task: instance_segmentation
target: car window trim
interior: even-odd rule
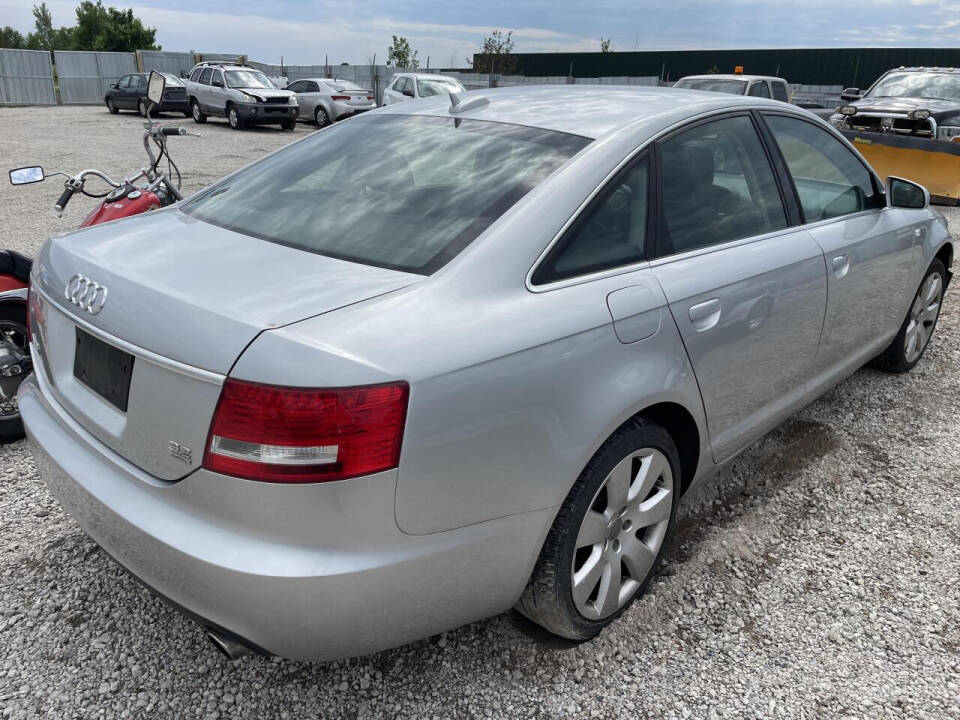
[[[835,221],[879,211],[886,209],[885,205],[878,208],[867,209],[810,222],[807,222],[806,217],[799,199],[799,195],[795,182],[783,157],[772,131],[766,123],[766,116],[773,115],[790,118],[807,123],[839,140],[844,147],[851,151],[853,156],[867,171],[876,192],[879,196],[885,199],[885,187],[878,175],[846,138],[831,126],[825,127],[823,122],[808,118],[796,114],[775,109],[769,110],[764,109],[755,111],[776,148],[778,158],[783,164],[800,213],[801,227],[817,227]]]
[[[795,184],[777,143],[769,127],[758,110],[752,110],[755,125],[774,173],[784,207],[787,213],[787,218],[789,226],[797,226],[805,224],[802,208]],[[793,116],[788,114],[784,113],[785,116]]]
[[[658,189],[657,198],[658,204],[654,211],[658,217],[656,223],[657,233],[654,238],[654,251],[648,256],[652,265],[657,259],[668,258],[693,253],[699,250],[724,246],[744,240],[756,240],[768,236],[772,236],[794,228],[788,208],[789,204],[778,181],[775,163],[763,141],[763,137],[757,122],[754,108],[743,108],[745,109],[730,110],[711,116],[700,118],[675,128],[655,139],[655,150],[657,157],[657,168],[661,167],[661,145],[675,136],[704,124],[735,117],[745,117],[749,118],[774,178],[787,226],[758,235],[750,236],[677,253],[659,255],[656,249],[660,247],[660,234],[666,227],[662,206],[662,194]],[[662,179],[658,173],[656,180],[659,189]]]
[[[579,205],[535,259],[525,275],[525,287],[528,292],[538,294],[562,289],[570,286],[630,273],[662,263],[653,258],[636,264],[571,278],[544,285],[534,285],[531,281],[532,276],[548,253],[607,183],[613,177],[636,156],[662,139],[694,123],[706,121],[732,114],[754,111],[758,108],[734,106],[707,110],[691,117],[679,120],[644,139],[624,158],[616,165]],[[656,168],[657,176],[653,179],[659,187],[659,166],[657,158],[653,158],[650,166]],[[687,252],[712,251],[716,246],[709,246],[705,248],[692,250]],[[653,218],[653,227],[655,232],[658,227],[659,219]],[[672,261],[677,255],[663,257],[666,262]],[[736,242],[754,241],[761,238],[747,238]],[[654,194],[659,206],[659,189]],[[648,224],[651,220],[651,214],[648,207]],[[795,229],[789,226],[782,231],[789,231]],[[791,117],[791,113],[782,113]]]
[[[530,285],[537,288],[545,288],[586,277],[605,274],[624,267],[641,266],[648,262],[650,249],[652,188],[655,175],[650,152],[646,148],[632,155],[601,183],[597,191],[592,194],[585,207],[577,212],[572,222],[565,226],[544,255],[538,261],[529,275]],[[620,265],[575,274],[568,277],[538,284],[533,282],[533,278],[542,265],[548,262],[564,249],[564,241],[580,231],[600,202],[605,198],[605,194],[612,186],[634,170],[645,158],[647,162],[647,210],[643,254],[644,258]]]

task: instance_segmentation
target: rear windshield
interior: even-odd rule
[[[366,264],[428,275],[449,261],[530,190],[591,141],[587,138],[529,127],[465,119],[395,115],[367,115],[323,130],[270,156],[215,185],[182,206],[184,212],[215,225],[299,249]]]
[[[729,79],[681,79],[674,86],[680,88],[742,95],[746,86],[746,81]]]

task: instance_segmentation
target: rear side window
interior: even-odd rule
[[[787,220],[773,172],[751,119],[746,116],[736,116],[704,123],[670,137],[660,145],[662,223],[657,246],[658,255],[667,255],[762,234],[786,227]]]
[[[765,119],[779,147],[794,182],[806,223],[885,206],[885,202],[874,182],[871,173],[856,156],[827,130],[805,121],[778,115],[767,115]]]
[[[199,82],[202,84],[206,84],[209,85],[211,80],[212,72],[212,68],[205,68],[202,72]]]
[[[756,97],[769,98],[770,94],[765,81],[761,81],[757,82],[754,82],[750,89],[748,95]]]
[[[292,92],[297,93],[306,92],[305,88],[306,84],[304,81],[297,81],[290,84],[285,88]]]
[[[784,102],[788,102],[789,100],[786,84],[782,82],[773,82],[772,85],[773,95],[773,99]]]
[[[430,274],[454,257],[527,193],[590,142],[587,138],[543,129],[470,119],[398,115],[369,115],[335,125],[249,166],[183,205],[184,211],[198,219],[255,237],[336,258],[420,274]]]
[[[612,180],[594,200],[590,206],[547,256],[531,277],[533,284],[540,285],[581,275],[627,265],[641,261],[645,258],[645,248],[648,208],[649,162],[645,155]]]
[[[317,83],[309,81],[305,83],[303,89],[299,92],[319,92],[319,88]]]

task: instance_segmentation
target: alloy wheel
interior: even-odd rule
[[[571,590],[576,609],[585,618],[597,620],[611,616],[627,604],[639,589],[653,565],[661,548],[670,520],[673,502],[674,482],[669,461],[662,452],[654,448],[642,448],[622,459],[607,476],[595,495],[582,521],[576,541],[571,578]]]
[[[138,112],[142,117],[146,117],[147,113],[146,106],[143,100],[139,100],[138,103]]]
[[[927,278],[918,292],[910,311],[910,317],[904,337],[904,354],[907,361],[913,363],[921,356],[931,337],[941,308],[943,289],[943,281],[941,275],[937,272],[933,272]]]
[[[329,124],[329,118],[326,112],[323,107],[318,107],[315,116],[318,127],[324,127]]]
[[[228,113],[228,117],[229,123],[231,127],[237,129],[239,120],[237,110],[233,107],[231,107]]]
[[[200,123],[200,113],[198,103],[194,102],[191,107],[192,116],[195,122]]]

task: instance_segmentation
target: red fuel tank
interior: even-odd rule
[[[160,199],[155,193],[147,191],[133,191],[125,197],[110,202],[104,201],[99,205],[85,218],[79,227],[86,227],[140,214],[147,211],[157,209],[161,206]]]

